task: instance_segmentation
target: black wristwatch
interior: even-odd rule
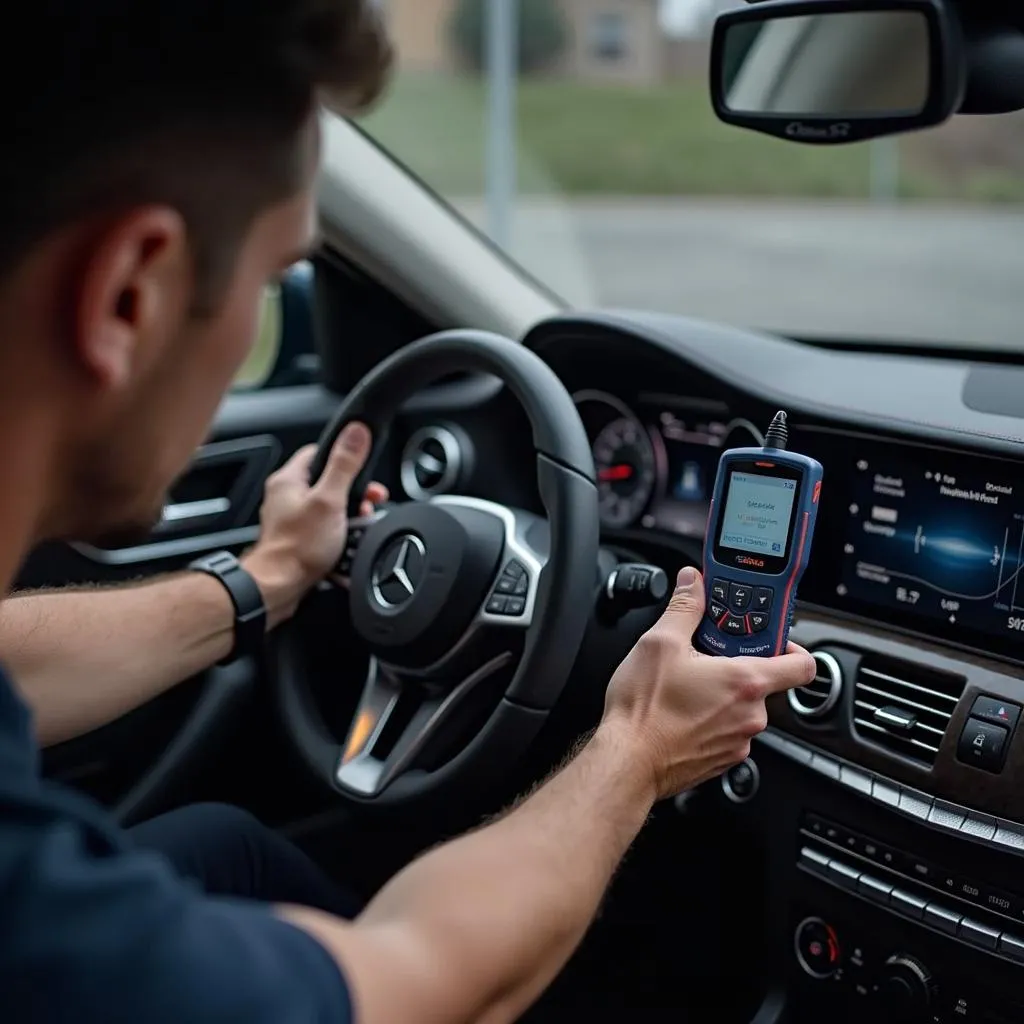
[[[229,551],[221,551],[198,559],[191,563],[188,568],[215,577],[227,590],[235,610],[234,643],[231,652],[217,664],[226,665],[241,657],[259,652],[262,647],[266,631],[266,609],[260,588],[252,576]]]

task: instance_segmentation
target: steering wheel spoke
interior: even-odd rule
[[[524,630],[533,622],[541,574],[547,561],[550,534],[547,520],[539,516],[486,500],[462,496],[440,496],[432,499],[437,505],[475,510],[494,517],[502,523],[503,543],[496,573],[489,586],[482,604],[469,629],[476,629],[480,626]]]
[[[347,588],[350,584],[352,567],[363,538],[367,530],[387,514],[387,506],[375,510],[371,516],[361,516],[350,520],[347,533],[346,545],[338,561],[335,571],[331,574],[330,579],[336,585]]]
[[[417,758],[442,729],[457,706],[485,679],[506,666],[512,659],[511,652],[504,652],[473,671],[456,685],[444,692],[424,692],[414,681],[405,681],[376,658],[371,659],[361,698],[337,763],[334,780],[338,788],[361,798],[373,798],[401,773],[413,767]]]

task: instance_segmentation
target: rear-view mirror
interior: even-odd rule
[[[841,144],[932,126],[948,119],[957,109],[964,93],[963,59],[958,24],[939,0],[780,0],[722,13],[715,22],[711,58],[711,93],[716,115],[725,122],[794,141],[815,144]]]

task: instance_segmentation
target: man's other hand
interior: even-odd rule
[[[743,657],[732,658],[707,656],[694,648],[691,640],[704,614],[705,599],[702,576],[693,569],[683,569],[665,614],[639,641],[617,670],[608,688],[604,716],[599,730],[614,736],[649,766],[658,797],[668,797],[717,775],[748,757],[751,739],[767,726],[766,697],[807,684],[815,675],[815,664],[809,653],[792,643],[782,656],[767,658]]]
[[[314,444],[301,449],[280,469],[268,478],[260,515],[261,533],[259,542],[243,559],[243,563],[262,588],[272,623],[292,613],[304,594],[334,569],[344,548],[348,528],[347,509],[352,485],[371,449],[371,433],[364,424],[349,423],[336,440],[320,479],[311,486],[309,482],[310,469],[317,449]],[[388,501],[388,489],[376,482],[368,485],[360,510],[360,515],[371,515],[376,504]]]

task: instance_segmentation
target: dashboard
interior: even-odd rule
[[[766,854],[765,948],[787,992],[787,1019],[800,1024],[870,1020],[930,1024],[975,1020],[1003,1024],[1024,1018],[1024,736],[1018,727],[1024,708],[1024,370],[1007,366],[995,370],[951,359],[835,351],[688,320],[639,313],[557,318],[537,328],[526,341],[553,367],[574,397],[593,449],[604,543],[641,551],[666,567],[699,560],[719,457],[728,448],[758,445],[778,408],[789,413],[790,449],[816,458],[825,468],[816,533],[791,635],[813,653],[820,672],[805,689],[770,700],[769,725],[748,761],[721,779],[720,800]]]
[[[898,619],[905,627],[944,639],[958,639],[968,646],[1019,658],[1024,636],[1024,467],[1014,459],[981,457],[938,447],[796,422],[790,448],[818,459],[826,468],[826,486],[812,564],[802,591],[805,600],[883,621]],[[764,445],[764,435],[754,422],[722,403],[691,396],[644,392],[626,399],[598,389],[582,389],[573,395],[592,444],[603,528],[613,532],[636,528],[703,540],[719,457],[726,449]]]
[[[772,402],[762,388],[744,392],[731,369],[719,376],[708,373],[707,360],[698,350],[671,358],[673,343],[655,344],[642,357],[639,338],[619,339],[608,329],[577,337],[575,324],[558,338],[541,329],[539,350],[550,359],[572,393],[592,446],[603,530],[611,537],[644,539],[653,544],[702,543],[720,454],[729,448],[760,446],[776,406],[787,409],[790,421],[790,448],[821,461],[825,472],[818,524],[810,564],[799,591],[803,604],[1017,663],[1024,659],[1024,441],[1004,429],[1016,421],[964,407],[961,395],[970,391],[970,370],[948,361],[937,370],[960,375],[955,404],[980,423],[971,449],[966,431],[918,421],[901,423],[899,433],[869,412],[843,422],[841,409],[822,417],[803,396],[791,395]],[[851,354],[824,352],[777,339],[728,332],[742,366],[750,349],[780,347],[789,358],[834,359],[840,376],[858,362]],[[920,362],[876,355],[858,374],[869,383],[876,372],[877,390],[891,390],[898,371],[908,370],[908,393],[921,375]],[[999,437],[992,433],[993,419],[1005,433]],[[580,345],[587,345],[587,359],[578,358]]]
[[[816,532],[790,635],[813,654],[819,673],[807,687],[769,700],[769,729],[755,742],[752,757],[715,784],[721,809],[765,864],[763,954],[787,996],[788,1023],[879,1021],[937,1024],[975,1020],[995,1024],[1024,1020],[1024,640],[1024,368],[979,366],[953,358],[832,350],[688,319],[647,314],[606,313],[556,317],[537,326],[524,341],[550,365],[573,396],[592,447],[604,548],[626,561],[646,560],[672,572],[683,564],[700,564],[711,491],[722,452],[759,444],[777,409],[787,410],[790,449],[813,457],[825,467]],[[493,380],[450,384],[412,408],[400,476],[409,497],[459,489],[540,511],[530,433],[515,402]],[[592,664],[581,671],[588,686],[606,670]],[[595,653],[606,640],[592,635]]]

